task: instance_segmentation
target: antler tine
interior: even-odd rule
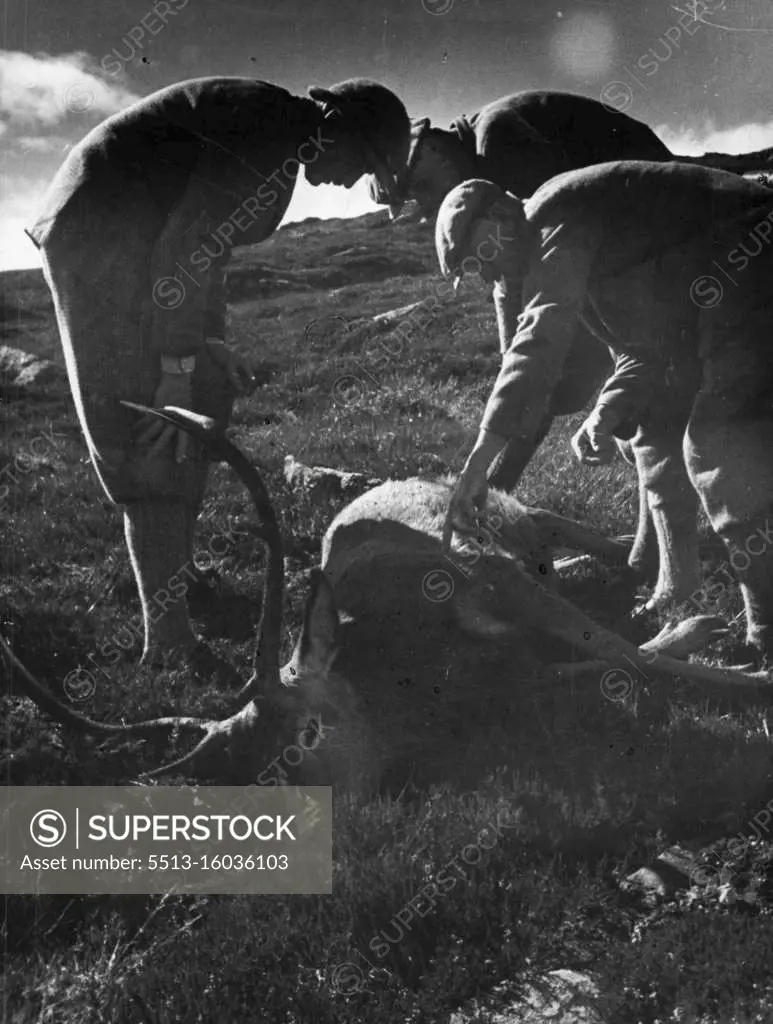
[[[237,700],[241,703],[252,698],[266,682],[270,684],[279,680],[282,618],[284,593],[284,555],[281,534],[274,507],[258,470],[215,424],[214,420],[177,407],[154,409],[126,401],[122,404],[146,415],[151,414],[164,421],[187,431],[202,441],[215,455],[230,465],[250,493],[259,518],[259,534],[268,549],[268,561],[264,588],[263,605],[257,631],[258,635],[251,678],[238,694]]]
[[[208,729],[212,723],[208,720],[186,717],[172,716],[128,724],[103,723],[89,718],[74,711],[55,697],[35,678],[13,652],[5,637],[0,634],[0,652],[10,667],[18,673],[24,693],[55,720],[78,731],[95,735],[113,736],[120,735],[149,735],[160,730],[187,729]]]
[[[97,722],[72,710],[60,701],[43,686],[27,669],[13,652],[4,636],[0,635],[0,650],[9,667],[19,674],[22,687],[25,692],[34,702],[54,719],[79,731],[96,734],[114,734],[122,731],[122,726]]]
[[[268,562],[253,675],[243,691],[245,701],[266,679],[274,677],[278,683],[284,584],[283,546],[277,518],[265,486],[257,470],[217,427],[213,420],[178,408],[153,409],[129,402],[121,403],[143,414],[151,414],[196,436],[216,455],[231,466],[248,489],[259,516],[259,535],[268,548]],[[30,673],[14,653],[4,637],[0,634],[0,653],[9,666],[17,672],[25,693],[41,708],[57,721],[81,732],[104,736],[149,735],[161,730],[197,730],[206,732],[204,737],[188,755],[146,774],[142,778],[152,778],[202,761],[202,757],[227,747],[233,755],[232,743],[250,738],[259,711],[252,700],[226,720],[212,720],[173,716],[129,724],[101,723],[75,712],[56,698]]]
[[[243,745],[248,748],[259,713],[254,702],[249,702],[235,714],[227,719],[209,722],[206,727],[206,734],[196,746],[187,754],[170,763],[142,774],[141,779],[157,778],[186,769],[191,769],[191,774],[197,778],[212,773],[214,755],[225,753],[233,763],[238,763],[246,778],[249,774],[249,750],[236,749]]]

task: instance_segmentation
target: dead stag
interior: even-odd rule
[[[147,774],[147,778],[184,772],[192,776],[269,783],[278,781],[268,768],[277,765],[279,779],[374,790],[395,756],[420,756],[422,730],[458,734],[472,703],[487,703],[493,677],[501,697],[517,702],[519,680],[530,678],[554,683],[566,674],[628,664],[742,693],[764,693],[771,683],[769,675],[681,661],[717,635],[720,619],[701,615],[669,627],[640,648],[596,623],[556,591],[552,573],[554,550],[559,547],[588,551],[603,561],[623,565],[627,548],[557,514],[525,507],[511,495],[493,491],[479,536],[455,538],[448,558],[440,554],[451,483],[416,479],[387,482],[360,496],[337,515],[324,537],[321,570],[313,570],[300,635],[288,665],[279,669],[284,573],[282,541],[276,516],[258,471],[209,419],[178,409],[152,410],[131,406],[191,431],[234,469],[252,496],[268,558],[253,675],[239,694],[239,710],[221,721],[175,716],[126,725],[100,723],[84,717],[60,702],[25,669],[1,637],[0,648],[25,693],[50,715],[70,728],[102,736],[153,735],[164,729],[205,734],[190,754]],[[301,754],[288,773],[274,753],[289,744]],[[401,745],[385,726],[387,720],[405,735]],[[401,674],[407,671],[412,683],[400,694]]]

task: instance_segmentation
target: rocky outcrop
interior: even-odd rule
[[[34,396],[39,397],[62,393],[67,390],[67,379],[65,370],[48,360],[41,359],[27,352],[4,344],[0,349],[0,397],[5,400],[15,400]]]

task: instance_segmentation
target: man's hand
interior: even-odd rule
[[[487,467],[477,467],[468,463],[459,478],[452,494],[448,515],[448,520],[453,528],[457,529],[461,532],[471,532],[475,530],[477,523],[484,511],[488,492]]]
[[[160,455],[168,446],[172,446],[175,460],[179,463],[187,460],[193,440],[188,433],[149,416],[144,416],[134,428],[137,446],[142,446],[154,442],[143,458],[152,459]],[[184,373],[162,373],[161,381],[154,395],[153,405],[156,409],[171,406],[192,410],[191,372]]]
[[[486,430],[482,430],[452,493],[442,537],[442,550],[446,554],[450,548],[454,528],[464,533],[472,532],[484,511],[488,492],[487,473],[495,457],[504,446],[507,439]]]
[[[616,450],[614,438],[610,432],[608,427],[603,425],[602,416],[595,408],[590,415],[571,439],[571,447],[577,459],[586,465],[597,466],[609,464],[613,460]]]
[[[226,373],[234,389],[239,396],[246,396],[252,394],[257,385],[249,363],[237,353],[233,352],[221,339],[207,338],[207,344],[211,355],[214,360]]]

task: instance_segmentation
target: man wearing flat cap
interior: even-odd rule
[[[614,338],[590,301],[575,322],[573,338],[550,391],[550,397],[532,433],[508,438],[499,456],[490,464],[489,485],[509,490],[535,453],[556,417],[580,411],[598,390],[614,364],[615,372],[604,384],[593,410],[572,442],[576,454],[587,466],[610,463],[617,448],[637,469],[639,480],[639,511],[636,537],[629,556],[629,565],[638,572],[652,570],[655,586],[648,608],[663,607],[676,600],[683,600],[698,587],[700,570],[697,518],[697,498],[680,459],[667,459],[659,469],[659,517],[673,539],[667,550],[661,552],[650,506],[655,500],[631,442],[639,423],[619,419],[614,433],[593,428],[600,411],[620,389],[620,384],[629,370],[629,357],[621,353],[613,365]],[[505,356],[516,330],[523,299],[523,253],[511,229],[522,208],[514,196],[488,180],[471,179],[451,191],[441,206],[436,223],[436,246],[442,272],[453,275],[457,286],[464,271],[476,270],[492,288],[498,312],[507,311],[500,319],[500,350]],[[484,259],[490,238],[507,244],[494,246],[494,259]],[[507,471],[503,480],[502,453]]]
[[[447,129],[432,125],[429,118],[414,118],[411,124],[411,143],[407,163],[397,176],[398,211],[406,200],[414,200],[423,216],[434,218],[446,194],[467,179],[486,179],[524,201],[552,177],[568,171],[606,162],[624,160],[693,163],[746,173],[772,165],[773,150],[737,155],[707,153],[694,157],[675,155],[646,124],[592,97],[553,90],[528,90],[497,98],[469,116],[458,116]],[[562,378],[558,383],[535,442],[535,448],[547,434],[554,419],[578,413],[587,407],[612,370],[604,324],[597,322],[590,311],[578,324]],[[630,566],[648,575],[657,566],[657,547],[644,489],[640,484],[638,532],[631,553]],[[515,488],[534,451],[512,442],[505,447],[490,468],[490,485],[510,491]],[[508,347],[520,309],[495,282],[493,293],[501,347]],[[691,490],[682,466],[672,468],[681,481],[673,487]],[[628,443],[617,446],[629,463],[634,459]],[[696,552],[691,576],[698,574],[696,529],[691,543]],[[600,452],[585,457],[588,464],[598,464]]]
[[[193,632],[185,600],[166,601],[162,615],[152,599],[160,592],[169,596],[170,584],[192,561],[194,527],[206,485],[208,462],[198,443],[183,432],[154,420],[141,420],[120,402],[181,407],[211,417],[225,429],[235,396],[249,394],[255,384],[244,360],[225,344],[225,270],[234,246],[260,242],[276,230],[288,208],[301,164],[311,185],[329,182],[350,187],[364,174],[372,175],[371,193],[391,195],[395,171],[406,161],[411,127],[403,103],[388,88],[365,79],[349,80],[329,88],[312,87],[307,98],[262,81],[215,76],[183,82],[154,93],[98,125],[70,153],[52,183],[30,236],[41,250],[45,277],[51,289],[75,407],[94,467],[108,497],[123,508],[127,543],[142,603],[145,628],[143,663],[162,664],[170,657],[212,670],[212,657]]]
[[[577,324],[590,308],[608,328],[613,356],[626,357],[576,445],[604,447],[605,438],[639,425],[632,442],[657,532],[661,563],[679,576],[681,564],[693,557],[679,549],[679,524],[663,514],[664,505],[688,508],[681,497],[668,493],[675,477],[668,467],[680,459],[715,531],[724,540],[740,579],[746,607],[747,641],[764,656],[773,654],[773,547],[764,540],[773,522],[773,373],[768,353],[773,316],[773,248],[762,245],[761,237],[773,229],[773,196],[768,189],[727,172],[675,163],[616,162],[569,172],[550,180],[525,203],[481,180],[465,182],[446,197],[438,217],[438,251],[444,274],[458,274],[480,240],[495,230],[510,240],[485,273],[501,278],[520,296],[521,314],[484,413],[478,437],[453,493],[448,519],[455,528],[469,530],[486,499],[488,467],[510,438],[531,444],[563,372]],[[733,284],[720,287],[718,268],[724,267]],[[754,558],[748,552],[748,537],[756,538]]]

